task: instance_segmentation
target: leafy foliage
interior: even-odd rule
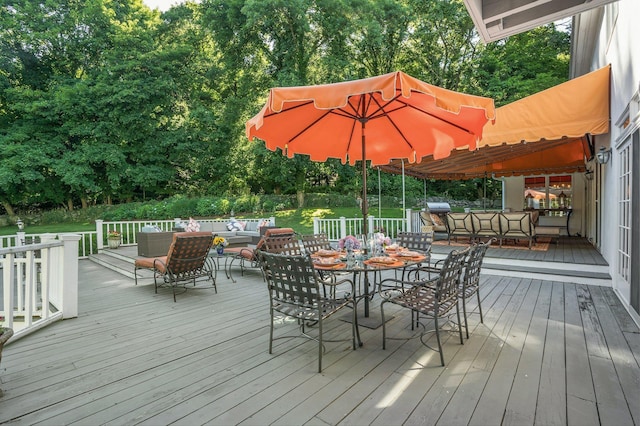
[[[262,143],[245,139],[244,123],[262,107],[270,87],[324,83],[371,76],[400,69],[444,88],[494,97],[499,106],[564,81],[568,73],[569,35],[550,25],[488,45],[481,44],[461,0],[429,2],[418,0],[209,0],[178,5],[163,13],[149,10],[140,0],[44,0],[40,1],[18,0],[0,5],[0,205],[10,215],[36,209],[86,209],[95,205],[144,201],[149,214],[175,216],[227,214],[233,209],[256,212],[316,204],[333,205],[359,196],[362,178],[358,169],[333,160],[318,164],[301,155],[289,160],[279,152],[268,151]],[[484,182],[472,181],[460,183],[427,182],[427,194],[473,199],[484,196]],[[376,170],[368,170],[370,195],[401,193],[402,177],[382,175],[378,184]],[[411,199],[424,197],[424,183],[407,177],[405,187]],[[140,213],[124,206],[119,217],[134,217]],[[494,195],[496,188],[489,182],[487,191]],[[262,198],[267,193],[283,198]]]

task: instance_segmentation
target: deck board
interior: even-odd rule
[[[269,424],[535,424],[637,424],[640,369],[640,332],[609,288],[483,274],[481,292],[484,321],[481,325],[474,300],[469,300],[471,337],[461,346],[456,333],[443,333],[446,368],[440,367],[438,354],[423,347],[417,339],[387,341],[387,350],[381,349],[381,329],[359,328],[365,346],[352,351],[350,342],[327,342],[322,375],[317,373],[317,344],[304,339],[276,340],[273,354],[268,354],[268,296],[259,271],[249,270],[234,283],[219,274],[217,295],[213,290],[192,290],[179,295],[176,304],[167,289],[155,294],[149,278],[135,286],[132,280],[86,260],[80,263],[80,317],[61,321],[5,346],[0,373],[0,385],[6,394],[0,400],[0,423],[17,422],[32,424]],[[409,314],[398,307],[389,307],[388,336],[410,336]],[[350,325],[336,317],[326,322],[326,334],[339,338],[350,337]],[[295,330],[295,325],[287,323],[276,326],[278,336]],[[372,312],[379,314],[377,298],[372,303]]]
[[[540,375],[534,424],[540,425],[559,424],[566,424],[566,384],[564,314],[564,293],[562,284],[554,282],[551,286],[548,321],[546,323],[546,328],[542,364]]]

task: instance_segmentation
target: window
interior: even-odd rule
[[[556,176],[549,176],[525,177],[524,200],[524,205],[526,209],[555,209],[560,210],[567,209],[572,207],[572,175],[558,175]],[[557,215],[562,216],[565,212],[560,211],[556,212],[550,212],[550,215]]]

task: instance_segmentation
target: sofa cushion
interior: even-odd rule
[[[220,236],[225,238],[237,236],[236,231],[228,231],[224,230],[226,231],[214,231],[213,234],[216,235]]]
[[[471,215],[472,218],[474,234],[477,236],[499,236],[501,231],[500,224],[500,213],[490,212],[476,212]]]
[[[473,233],[473,225],[471,217],[471,213],[447,213],[447,226],[449,235],[454,235],[471,236]]]
[[[236,234],[238,236],[252,236],[250,237],[256,236],[260,236],[259,232],[257,231],[250,231],[244,230],[246,231],[236,231],[235,235]]]
[[[531,221],[531,215],[527,212],[522,213],[518,212],[511,213],[503,213],[500,215],[501,225],[500,223],[502,236],[506,238],[523,237],[530,238],[535,235],[535,230]]]
[[[211,224],[211,231],[213,232],[228,231],[227,226],[226,228],[226,223],[218,221],[213,221],[215,222],[210,222]]]

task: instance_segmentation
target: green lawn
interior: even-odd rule
[[[276,224],[280,227],[289,227],[301,234],[309,234],[313,232],[313,217],[326,218],[337,218],[341,217],[352,218],[361,218],[363,213],[357,208],[311,208],[309,209],[301,209],[282,211],[260,215],[238,215],[237,218],[260,218],[272,216],[276,216]],[[91,222],[85,222],[83,223],[71,223],[48,225],[33,225],[27,224],[24,231],[29,234],[54,233],[86,231],[95,230],[95,223]],[[383,208],[380,215],[385,218],[399,218],[403,217],[403,212],[401,208]],[[13,235],[18,231],[16,226],[0,227],[0,235]],[[378,217],[378,208],[370,209],[370,213]]]

